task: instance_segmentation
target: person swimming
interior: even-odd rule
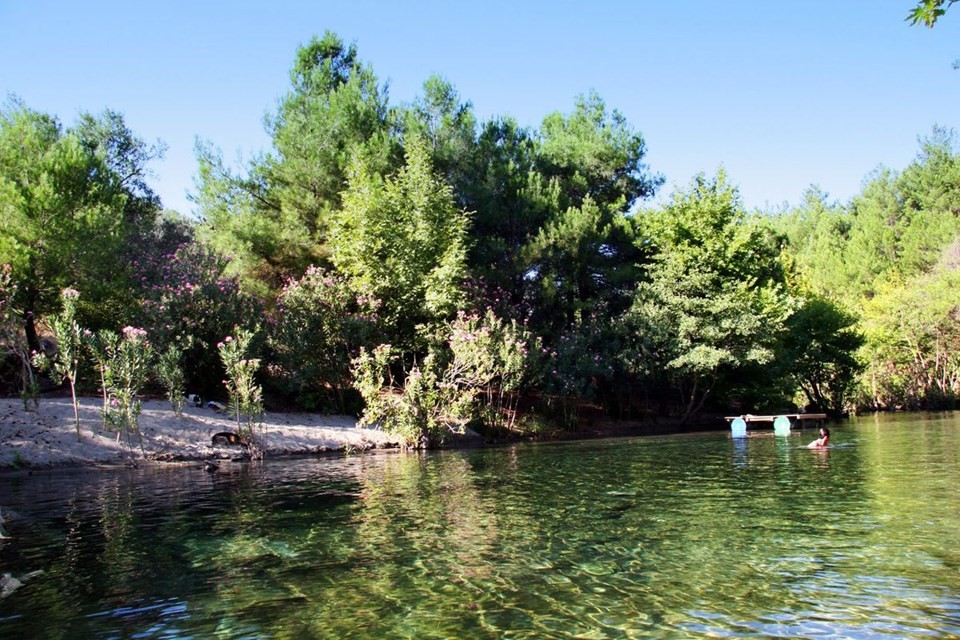
[[[821,427],[819,431],[819,438],[806,446],[810,448],[826,447],[829,443],[830,435],[829,429],[825,427]]]

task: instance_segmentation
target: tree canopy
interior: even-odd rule
[[[576,426],[583,406],[615,415],[667,416],[685,421],[732,408],[751,411],[807,406],[838,413],[851,408],[954,407],[960,390],[956,276],[960,252],[960,157],[953,132],[936,127],[904,171],[878,168],[849,202],[838,202],[813,185],[798,205],[776,212],[747,212],[726,172],[699,174],[661,203],[649,203],[665,179],[647,166],[644,135],[594,92],[575,97],[569,109],[551,111],[533,128],[505,115],[481,122],[450,80],[432,75],[409,104],[390,105],[387,88],[355,47],[329,31],[295,50],[286,92],[266,119],[271,148],[233,167],[208,143],[197,144],[196,221],[165,211],[150,187],[149,163],[163,154],[163,145],[143,142],[115,111],[82,115],[70,127],[13,99],[0,112],[0,262],[3,266],[1,346],[17,360],[24,392],[34,383],[30,354],[61,313],[64,298],[76,302],[76,330],[86,329],[86,351],[65,344],[66,351],[90,353],[99,367],[124,327],[166,356],[167,378],[216,395],[228,371],[215,346],[234,335],[251,336],[242,359],[264,364],[244,374],[250,390],[309,409],[386,411],[416,443],[473,424],[519,427],[521,408],[562,426]],[[924,3],[939,18],[952,2]],[[68,379],[98,370],[88,362]]]

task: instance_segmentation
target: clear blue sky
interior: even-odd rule
[[[360,55],[390,87],[391,104],[412,102],[431,73],[445,76],[472,105],[480,121],[506,114],[535,127],[550,111],[570,112],[576,96],[594,89],[647,138],[649,167],[667,177],[663,197],[701,171],[712,173],[722,165],[750,208],[799,202],[806,187],[815,183],[841,202],[858,193],[865,176],[881,164],[900,171],[916,156],[918,136],[928,136],[934,124],[960,129],[960,72],[950,66],[960,55],[960,5],[949,11],[935,28],[910,27],[903,19],[917,0],[800,0],[580,1],[311,1],[293,2],[0,0],[0,94],[16,94],[31,108],[55,114],[67,125],[82,111],[118,110],[141,138],[163,140],[169,147],[165,160],[155,163],[152,184],[167,206],[188,214],[193,208],[184,195],[193,188],[195,136],[210,141],[230,159],[249,156],[270,147],[261,122],[288,88],[288,73],[297,46],[329,29],[357,45]]]

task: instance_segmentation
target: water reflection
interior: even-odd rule
[[[215,474],[184,468],[93,474],[41,474],[0,484],[0,503],[17,508],[16,541],[0,548],[2,570],[19,574],[42,566],[47,573],[0,604],[0,637],[415,637],[419,638],[560,637],[914,637],[960,634],[960,558],[955,545],[960,499],[955,483],[960,425],[947,417],[922,424],[876,421],[835,430],[835,439],[853,446],[824,451],[803,450],[804,433],[785,438],[760,433],[734,440],[726,434],[506,447],[499,449],[412,455],[392,454],[243,465]]]

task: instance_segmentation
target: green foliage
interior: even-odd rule
[[[386,432],[399,436],[406,447],[421,448],[444,441],[448,433],[460,433],[466,421],[462,414],[468,401],[453,388],[442,386],[435,358],[429,355],[420,366],[414,365],[405,372],[402,384],[395,383],[388,373],[397,358],[391,345],[380,345],[369,352],[363,348],[353,362],[355,385],[365,403],[365,408],[359,419],[359,425],[379,426]]]
[[[359,354],[359,347],[372,345],[375,337],[379,302],[370,296],[356,293],[344,278],[320,268],[311,267],[302,278],[289,282],[284,288],[277,302],[275,322],[269,328],[268,344],[273,351],[275,364],[270,373],[280,380],[283,390],[292,394],[303,409],[329,408],[342,412],[348,411],[344,391],[352,387],[350,361]]]
[[[588,196],[580,207],[568,209],[545,224],[526,248],[527,263],[533,266],[529,280],[536,283],[534,323],[543,334],[554,335],[568,325],[580,322],[585,315],[598,308],[603,308],[613,315],[618,315],[630,305],[630,295],[640,277],[640,264],[648,260],[647,252],[635,243],[634,227],[622,214],[602,208]]]
[[[831,202],[828,195],[817,187],[811,187],[805,192],[803,203],[766,221],[776,233],[782,234],[786,239],[784,260],[791,268],[797,286],[821,296],[834,296],[849,290],[845,253],[851,225],[851,219],[846,208],[835,202]]]
[[[559,185],[555,182],[545,189],[543,178],[535,169],[536,151],[533,135],[510,118],[487,122],[483,125],[473,155],[470,180],[460,187],[460,197],[469,211],[474,211],[468,260],[471,272],[478,282],[485,304],[494,305],[501,314],[509,314],[513,317],[525,317],[529,308],[526,292],[528,285],[524,277],[528,269],[523,249],[559,204]]]
[[[863,351],[867,366],[864,384],[865,403],[871,406],[888,409],[953,409],[960,394],[960,272],[955,267],[941,268],[930,274],[916,277],[899,285],[889,285],[865,306],[863,325],[867,340]]]
[[[228,336],[216,346],[226,371],[227,378],[224,382],[227,388],[229,408],[236,418],[238,433],[243,434],[249,439],[255,435],[258,427],[262,427],[263,405],[262,388],[255,378],[261,363],[260,359],[248,357],[253,339],[257,332],[235,327],[236,337]]]
[[[64,289],[61,293],[63,307],[61,313],[53,318],[49,324],[57,347],[57,352],[52,360],[43,357],[42,362],[48,364],[56,377],[69,384],[78,440],[80,436],[80,428],[76,390],[77,377],[83,349],[81,329],[76,321],[76,311],[79,294],[75,289]]]
[[[111,364],[119,348],[120,334],[107,330],[102,330],[95,333],[88,330],[84,332],[84,343],[89,353],[93,359],[94,365],[100,377],[100,384],[103,402],[101,413],[104,428],[108,428],[108,417],[110,413],[110,391],[115,385],[114,379],[115,367]]]
[[[193,242],[184,244],[165,254],[142,255],[132,261],[130,289],[141,303],[132,320],[149,331],[156,349],[162,353],[172,346],[183,349],[186,381],[192,391],[211,394],[218,385],[214,382],[222,378],[222,366],[213,347],[236,326],[248,326],[262,315],[262,304],[242,291],[237,279],[225,275],[229,260],[208,246]]]
[[[656,375],[661,371],[668,372],[684,400],[683,421],[688,419],[700,410],[715,386],[744,366],[765,364],[773,360],[774,348],[793,303],[785,293],[785,279],[778,257],[777,239],[769,237],[760,226],[747,224],[736,190],[728,185],[722,171],[713,181],[698,175],[688,191],[675,193],[671,203],[649,223],[659,254],[648,270],[647,280],[639,285],[628,320],[644,338],[630,358],[639,374]]]
[[[462,314],[447,328],[445,344],[428,355],[420,365],[415,364],[404,372],[402,383],[393,380],[389,371],[399,363],[399,354],[389,345],[381,345],[369,352],[364,348],[353,362],[355,384],[366,404],[360,424],[379,425],[386,431],[399,435],[408,447],[424,447],[443,442],[450,433],[463,433],[465,424],[472,420],[479,420],[495,430],[511,429],[516,418],[517,394],[529,371],[528,358],[531,336],[514,322],[506,322],[489,311],[483,316]]]
[[[386,100],[386,88],[380,86],[372,70],[359,60],[355,45],[346,46],[335,34],[329,32],[299,48],[291,74],[291,89],[265,124],[273,142],[273,152],[253,160],[245,172],[235,173],[225,166],[219,153],[202,144],[198,145],[199,173],[195,198],[205,222],[200,234],[221,251],[236,258],[231,274],[242,278],[246,290],[271,299],[289,278],[300,277],[311,264],[327,265],[327,236],[332,217],[338,212],[351,158],[362,151],[373,173],[387,173],[396,163],[396,145],[390,134],[392,126]]]
[[[138,178],[145,173],[145,163],[163,153],[161,148],[148,148],[126,128],[120,116],[110,111],[98,117],[83,114],[75,127],[66,131],[54,117],[34,111],[14,100],[0,114],[0,262],[10,263],[19,286],[15,306],[23,313],[27,340],[33,350],[39,347],[33,319],[60,307],[59,292],[71,283],[83,287],[91,305],[110,299],[118,289],[118,277],[124,276],[114,257],[126,247],[127,231],[140,223],[149,227],[158,206],[155,199]]]
[[[24,410],[28,410],[31,400],[36,408],[39,403],[39,388],[33,367],[33,359],[23,329],[22,317],[14,309],[17,285],[13,279],[11,266],[3,263],[0,267],[0,352],[10,355],[17,361],[20,384],[20,396],[23,402]]]
[[[557,180],[561,187],[560,210],[582,206],[588,197],[602,208],[611,207],[625,211],[631,207],[637,199],[651,196],[663,181],[662,177],[648,174],[642,161],[647,151],[642,135],[633,130],[619,111],[608,112],[602,99],[595,92],[577,99],[574,111],[568,117],[556,112],[547,116],[541,125],[538,149],[538,164],[545,177]]]
[[[470,103],[461,103],[459,95],[451,83],[438,76],[431,76],[424,83],[422,96],[400,114],[404,139],[418,138],[425,141],[434,169],[453,189],[460,207],[469,209],[471,203],[466,194],[477,177],[473,173],[474,156],[476,152],[476,132],[477,124]]]
[[[418,333],[422,335],[425,328],[451,316],[463,303],[462,282],[466,274],[466,246],[469,215],[456,207],[451,188],[434,174],[423,140],[410,140],[407,147],[405,166],[385,181],[373,173],[365,158],[358,156],[350,171],[347,190],[344,194],[344,208],[336,221],[331,237],[332,258],[338,270],[348,277],[353,287],[383,301],[380,314],[385,330],[399,344],[408,349],[415,345]]]
[[[165,350],[159,353],[154,369],[157,378],[165,390],[167,397],[177,417],[182,417],[183,408],[186,402],[185,394],[186,386],[183,364],[185,349],[177,344],[169,344]]]
[[[837,304],[827,299],[810,295],[786,321],[783,347],[780,356],[806,398],[810,409],[840,414],[846,410],[857,381],[857,375],[864,367],[856,360],[856,353],[864,343],[864,337],[855,329],[856,317],[840,308]]]
[[[472,396],[473,416],[492,430],[511,431],[516,421],[516,410],[520,392],[531,373],[531,347],[536,345],[531,334],[514,320],[506,321],[496,316],[491,309],[483,315],[461,313],[451,325],[448,343],[450,361],[444,374],[444,381],[455,386],[465,395]]]
[[[921,0],[909,13],[906,20],[911,22],[912,25],[922,24],[930,28],[934,26],[938,19],[942,17],[945,13],[956,0]]]
[[[113,342],[104,341],[102,345],[109,349],[103,362],[106,370],[102,377],[108,383],[107,392],[109,398],[105,424],[118,432],[118,438],[125,433],[129,442],[130,434],[136,433],[143,453],[142,435],[139,429],[138,419],[142,409],[140,395],[147,383],[152,366],[153,349],[143,329],[127,326],[122,330],[120,340]]]
[[[619,317],[613,317],[602,307],[598,307],[561,330],[548,345],[545,340],[538,348],[536,361],[531,364],[537,368],[537,381],[542,392],[541,401],[543,407],[563,428],[572,429],[578,427],[580,406],[584,401],[598,401],[599,385],[614,378],[623,341],[618,332]]]

